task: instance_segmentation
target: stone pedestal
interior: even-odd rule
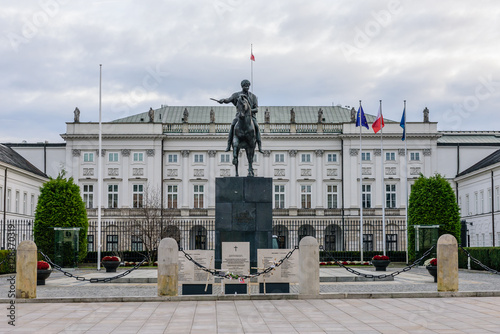
[[[158,273],[157,284],[158,296],[177,296],[178,292],[178,244],[173,238],[165,238],[160,241],[158,249]]]
[[[272,248],[272,178],[252,177],[225,177],[227,178],[216,178],[216,191],[215,248],[216,268],[220,268],[221,262],[221,246],[222,242],[250,242],[250,267],[257,267],[257,249],[264,248]]]
[[[438,291],[458,291],[458,247],[456,238],[449,234],[445,234],[438,239],[437,248],[437,285]]]
[[[317,241],[314,237],[306,236],[300,241],[299,248],[299,295],[319,295],[320,288],[319,273],[319,246]]]
[[[37,274],[37,246],[33,241],[25,240],[20,243],[17,249],[16,260],[16,298],[20,298],[29,299],[36,298]]]

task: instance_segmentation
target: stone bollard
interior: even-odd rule
[[[20,298],[29,299],[36,298],[37,274],[37,246],[33,241],[25,240],[20,243],[17,249],[16,260],[16,298]]]
[[[438,239],[437,248],[437,285],[438,291],[458,291],[458,247],[456,238],[449,234],[445,234]]]
[[[157,284],[158,296],[177,296],[178,292],[178,244],[173,238],[165,238],[161,240],[158,249],[158,275]]]
[[[299,294],[304,295],[319,295],[320,282],[319,281],[319,246],[317,241],[314,237],[308,236],[300,240],[299,249]]]

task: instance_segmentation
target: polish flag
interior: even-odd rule
[[[379,108],[378,114],[376,119],[372,125],[372,128],[374,131],[376,133],[381,130],[384,126],[384,122],[382,113],[381,106]]]
[[[255,58],[252,51],[251,53],[251,57],[249,58],[253,61],[255,61]]]

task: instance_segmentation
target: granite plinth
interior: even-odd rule
[[[272,178],[254,177],[225,177],[227,178],[216,178],[216,191],[215,246],[215,262],[216,268],[220,268],[222,259],[221,248],[222,242],[250,242],[250,261],[251,267],[257,267],[257,249],[262,248],[272,248]]]

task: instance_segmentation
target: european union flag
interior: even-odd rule
[[[360,106],[357,113],[356,126],[356,127],[361,126],[365,127],[365,128],[369,129],[369,126],[366,119],[362,106]]]
[[[405,116],[405,110],[404,108],[403,113],[401,120],[400,125],[403,129],[402,141],[406,140],[405,139],[405,130],[406,132],[405,127],[406,123]]]

